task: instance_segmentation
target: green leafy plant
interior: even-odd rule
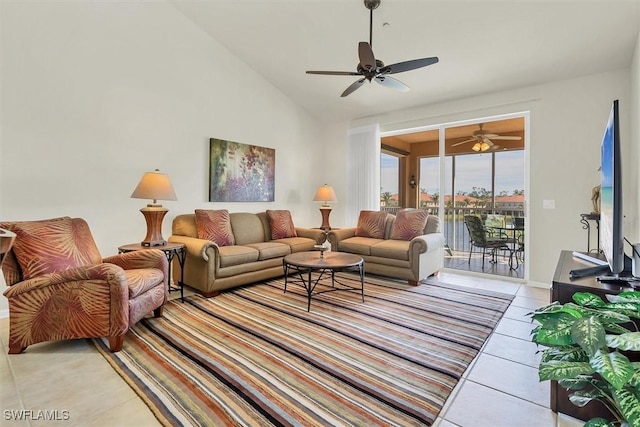
[[[640,319],[640,292],[631,291],[613,295],[606,295],[608,302],[591,293],[577,293],[572,296],[575,303],[562,304],[555,302],[529,314],[539,324],[532,330],[533,342],[546,347],[543,352],[539,368],[539,381],[556,380],[563,387],[570,391],[569,399],[575,405],[581,407],[593,400],[601,401],[616,418],[612,422],[598,417],[588,421],[584,427],[609,426],[623,426],[640,427],[640,362],[631,362],[627,356],[621,352],[640,352],[640,333],[633,319]]]

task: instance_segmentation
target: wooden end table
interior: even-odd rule
[[[298,279],[291,280],[292,283],[301,285],[306,290],[308,299],[307,311],[310,311],[310,307],[312,296],[322,293],[340,290],[356,291],[360,290],[364,303],[364,261],[362,257],[356,255],[338,252],[310,251],[306,252],[300,252],[288,255],[283,260],[283,264],[285,275],[285,279],[284,292],[286,293],[290,273],[299,275]],[[335,273],[341,271],[350,271],[359,271],[360,281],[360,289],[345,284],[335,279]],[[327,271],[331,271],[331,278],[332,288],[327,290],[315,291],[317,285]],[[312,272],[318,272],[320,273],[314,281],[312,278]],[[341,287],[334,287],[337,283]]]
[[[118,253],[124,253],[142,250],[157,249],[163,251],[167,258],[168,262],[168,292],[180,291],[181,302],[184,302],[184,266],[186,258],[186,246],[182,243],[177,243],[167,242],[167,244],[155,246],[144,246],[139,243],[126,244],[118,247]],[[177,288],[172,285],[172,262],[175,257],[178,261],[181,269],[180,280]]]

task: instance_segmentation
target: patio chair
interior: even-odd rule
[[[511,250],[507,243],[507,239],[500,237],[491,237],[480,218],[474,215],[464,215],[464,222],[469,232],[470,238],[470,244],[469,263],[470,263],[474,247],[482,249],[482,267],[484,270],[485,258],[486,254],[490,254],[492,262],[496,262],[497,251],[500,250],[510,251],[510,257],[511,255]]]

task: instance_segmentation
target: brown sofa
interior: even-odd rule
[[[384,224],[383,238],[360,237],[356,236],[356,228],[344,228],[330,231],[327,236],[333,250],[361,255],[365,262],[365,272],[367,273],[408,280],[410,284],[417,285],[419,281],[435,274],[444,267],[444,249],[445,239],[439,228],[439,217],[428,215],[422,234],[407,240],[391,239],[394,223],[396,219],[395,215],[387,214]]]
[[[291,237],[274,240],[271,237],[271,227],[265,211],[260,213],[229,213],[235,245],[221,246],[212,241],[198,238],[195,214],[183,214],[176,217],[172,224],[172,234],[168,240],[172,242],[185,244],[187,252],[184,273],[184,283],[208,297],[217,295],[222,290],[284,275],[282,258],[291,253],[312,250],[315,245],[324,243],[326,236],[322,230],[295,227],[297,237]],[[180,266],[175,262],[173,271],[174,281],[180,280],[181,274]]]

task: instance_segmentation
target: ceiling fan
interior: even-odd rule
[[[438,57],[433,57],[411,60],[397,63],[385,66],[383,62],[375,58],[372,48],[372,40],[373,10],[380,6],[381,0],[364,0],[365,7],[370,10],[370,33],[369,42],[359,42],[358,49],[358,53],[360,61],[355,72],[337,71],[306,71],[307,74],[335,75],[358,76],[363,76],[349,86],[340,96],[345,97],[352,93],[363,85],[366,79],[370,82],[374,80],[383,86],[403,92],[410,89],[403,83],[389,76],[391,74],[395,74],[412,70],[434,64],[439,61]]]
[[[474,131],[471,138],[451,145],[452,148],[466,143],[475,142],[472,148],[473,151],[480,152],[484,152],[490,149],[496,149],[500,147],[492,142],[495,140],[521,140],[521,136],[503,136],[485,131],[481,122],[479,125],[479,130]]]

